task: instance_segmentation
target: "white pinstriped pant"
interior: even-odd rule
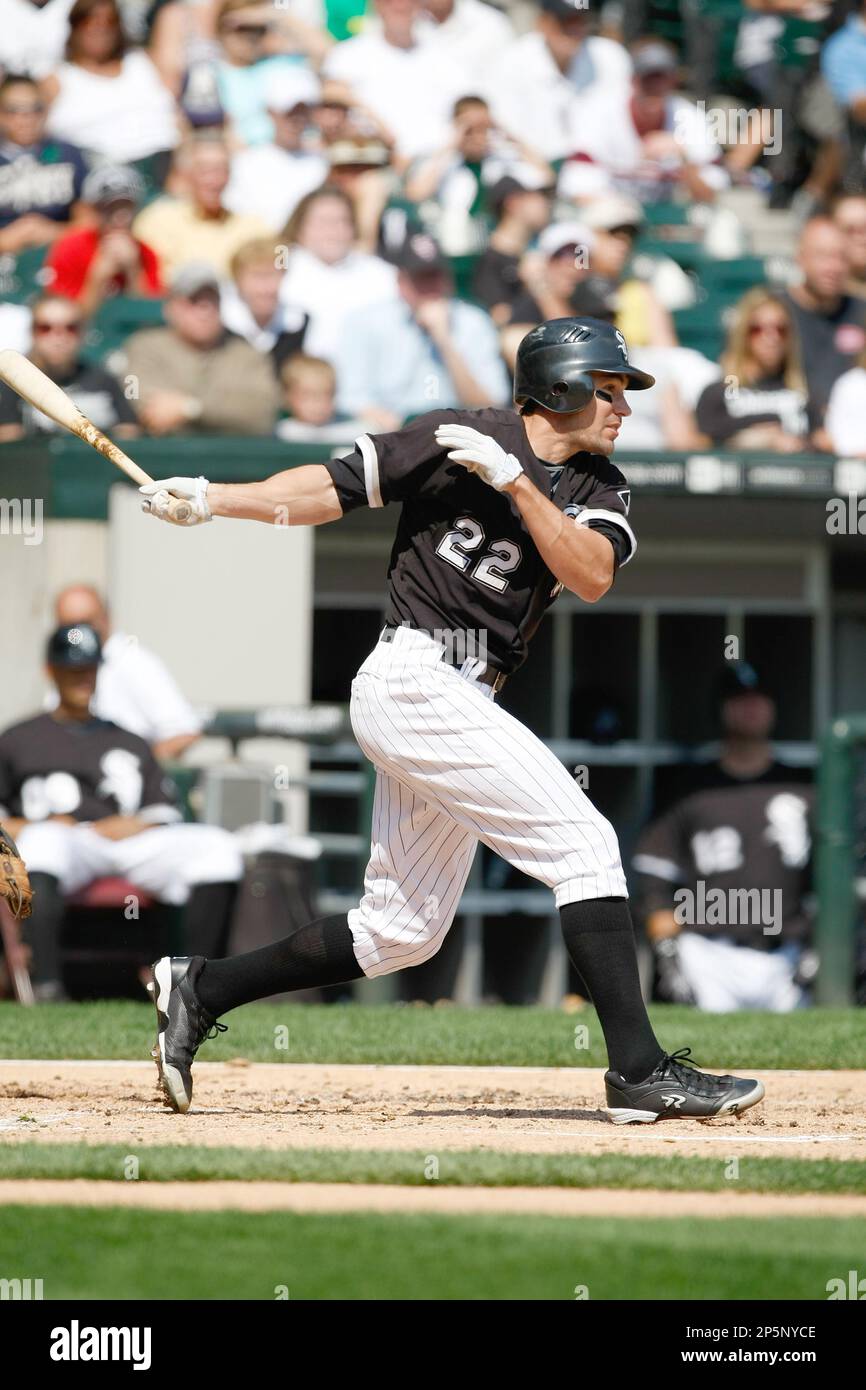
[[[557,908],[575,901],[628,894],[615,833],[558,759],[533,733],[495,703],[490,689],[440,659],[444,647],[422,632],[400,627],[389,643],[380,641],[352,681],[351,722],[358,743],[377,770],[369,861],[362,900],[347,916],[359,965],[369,978],[419,964],[436,954],[450,926],[480,840],[514,866],[553,889]]]

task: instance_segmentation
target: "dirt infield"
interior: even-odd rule
[[[748,1154],[837,1159],[866,1157],[866,1071],[756,1072],[767,1088],[764,1102],[742,1116],[704,1123],[670,1120],[651,1126],[613,1126],[604,1111],[602,1073],[596,1069],[198,1063],[194,1107],[186,1117],[173,1114],[160,1101],[152,1062],[0,1061],[0,1143],[21,1141],[144,1144],[171,1143],[279,1148],[310,1147],[443,1150],[477,1148],[506,1152],[577,1153],[670,1153],[731,1156]]]
[[[110,1206],[171,1210],[204,1210],[332,1212],[363,1211],[450,1214],[504,1214],[607,1217],[711,1217],[716,1219],[791,1216],[866,1217],[866,1196],[846,1195],[667,1192],[637,1189],[623,1191],[606,1189],[452,1187],[431,1185],[423,1187],[369,1184],[250,1182],[235,1181],[142,1183],[85,1180],[1,1180],[0,1204]]]

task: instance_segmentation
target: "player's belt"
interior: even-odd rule
[[[494,693],[498,692],[503,686],[508,678],[506,674],[494,666],[487,664],[477,670],[473,671],[473,678],[486,685],[492,687]],[[456,655],[454,651],[449,651],[446,645],[441,658],[445,663],[457,668],[467,664],[464,657]],[[386,625],[381,634],[380,640],[387,643],[393,642],[395,634],[401,629],[397,627]],[[413,626],[410,630],[420,632],[434,640],[440,640],[434,634],[423,628]]]

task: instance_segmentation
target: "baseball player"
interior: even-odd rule
[[[595,1004],[608,1049],[607,1100],[613,1120],[651,1122],[665,1115],[706,1117],[745,1109],[764,1095],[760,1082],[702,1073],[686,1062],[688,1050],[668,1055],[654,1036],[641,996],[627,890],[615,833],[552,752],[494,699],[509,675],[521,664],[544,612],[564,586],[589,603],[601,599],[635,551],[625,478],[610,462],[622,419],[629,414],[625,390],[651,388],[654,379],[630,366],[625,339],[610,324],[590,317],[548,321],[526,335],[518,351],[514,387],[516,409],[436,410],[393,433],[360,437],[349,456],[298,468],[249,485],[216,485],[203,478],[162,480],[143,487],[145,511],[166,521],[169,495],[190,501],[189,525],[220,516],[315,525],[336,520],[357,506],[402,505],[389,568],[386,627],[352,683],[351,718],[357,741],[377,770],[371,850],[361,902],[347,914],[316,921],[276,944],[227,960],[164,957],[153,966],[159,1037],[154,1051],[165,1095],[176,1110],[187,1111],[192,1095],[191,1067],[197,1048],[227,1010],[274,993],[371,977],[419,964],[435,954],[450,927],[479,840],[553,890],[568,951]]]
[[[44,1003],[63,998],[59,939],[65,900],[99,877],[118,875],[166,903],[185,907],[185,927],[202,949],[220,949],[228,933],[230,911],[244,866],[236,838],[219,826],[183,824],[173,786],[143,738],[93,715],[91,708],[102,652],[99,636],[91,626],[61,626],[49,637],[45,660],[59,699],[56,709],[22,721],[0,733],[0,814],[9,834],[14,835],[33,884],[34,904],[25,934],[33,954],[34,995]]]
[[[661,990],[674,1002],[695,1004],[704,1011],[724,1012],[743,1008],[787,1012],[808,1002],[803,986],[813,961],[804,952],[811,931],[806,899],[810,888],[811,826],[814,798],[809,771],[777,762],[770,741],[776,714],[775,700],[760,673],[750,663],[738,661],[725,664],[717,687],[723,731],[722,751],[717,762],[693,768],[680,796],[642,834],[632,865],[642,877],[641,896],[649,939],[653,943]]]

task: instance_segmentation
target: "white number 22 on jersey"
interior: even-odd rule
[[[522,557],[521,549],[516,543],[503,539],[489,543],[488,550],[475,565],[470,577],[498,592],[505,591],[509,582],[504,576],[517,568]],[[463,517],[457,519],[455,529],[448,532],[442,539],[436,549],[436,553],[460,571],[466,573],[472,564],[472,555],[484,542],[484,533],[480,525],[471,518]]]

